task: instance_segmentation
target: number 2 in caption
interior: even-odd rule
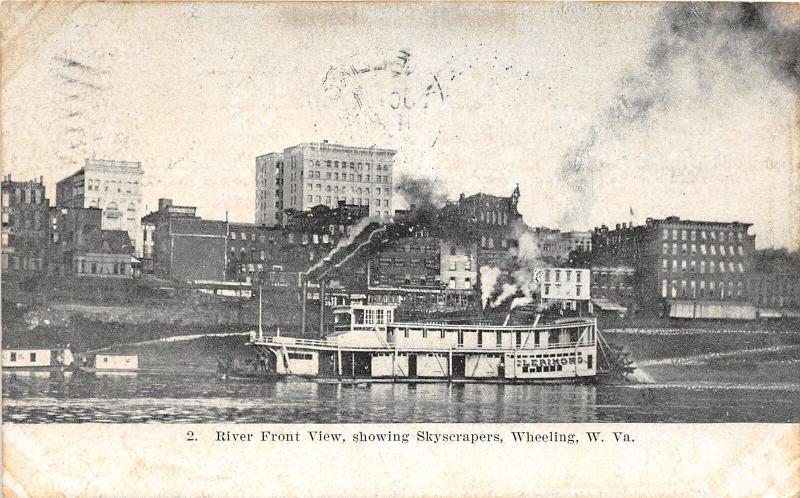
[[[187,441],[197,441],[197,440],[193,431],[187,431],[186,436],[187,434]]]

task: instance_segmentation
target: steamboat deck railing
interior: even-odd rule
[[[304,349],[309,348],[338,349],[362,351],[376,351],[385,352],[398,351],[402,352],[409,351],[442,352],[485,352],[516,351],[523,352],[584,347],[594,346],[596,342],[592,340],[584,340],[572,342],[556,342],[524,347],[518,347],[506,348],[495,344],[477,345],[422,345],[417,343],[401,344],[394,342],[386,342],[380,345],[368,346],[357,346],[341,344],[334,340],[307,339],[269,336],[261,337],[254,335],[250,340],[254,345],[280,347],[300,347]]]

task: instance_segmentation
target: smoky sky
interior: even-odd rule
[[[673,79],[676,60],[688,58],[697,66],[700,78],[713,79],[715,74],[704,71],[703,65],[710,58],[730,67],[733,73],[742,65],[757,66],[796,93],[800,92],[800,20],[787,18],[781,4],[722,3],[681,3],[664,5],[653,35],[644,66],[628,72],[618,82],[618,91],[594,122],[568,151],[564,156],[559,173],[582,208],[563,212],[562,224],[586,224],[593,201],[592,185],[595,175],[602,175],[608,159],[598,159],[593,153],[602,142],[625,139],[626,132],[644,128],[661,113],[668,112],[675,98]]]
[[[88,158],[140,161],[145,171],[142,205],[150,211],[162,196],[196,208],[204,219],[254,220],[254,163],[257,156],[309,141],[395,149],[395,208],[479,193],[508,196],[520,184],[519,208],[528,225],[580,230],[626,221],[631,206],[638,224],[649,216],[752,222],[758,245],[799,246],[800,205],[793,204],[800,178],[795,167],[800,136],[791,127],[797,104],[798,5],[662,4],[639,2],[558,3],[554,2],[281,4],[265,3],[85,2],[66,14],[42,8],[53,29],[16,25],[8,32],[26,49],[4,52],[2,112],[2,156],[4,172],[19,178],[44,178],[49,194],[58,180],[74,172]],[[425,196],[427,186],[401,180],[403,173],[436,180],[436,195]],[[343,68],[348,83],[330,92],[330,68]]]

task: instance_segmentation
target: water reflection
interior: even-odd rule
[[[796,408],[800,401],[800,386],[796,383],[763,383],[759,385],[686,384],[582,385],[517,385],[432,383],[351,385],[317,383],[308,381],[266,382],[247,380],[221,380],[213,375],[139,374],[135,376],[53,375],[15,375],[4,375],[3,389],[4,417],[11,422],[213,422],[222,421],[255,423],[268,422],[284,423],[303,422],[329,423],[388,422],[501,422],[505,423],[626,421],[631,422],[800,421]]]

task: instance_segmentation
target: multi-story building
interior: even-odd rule
[[[49,243],[49,205],[43,179],[19,182],[12,181],[10,175],[5,177],[2,182],[2,251],[2,272],[7,274],[44,271]]]
[[[568,262],[571,254],[577,252],[589,253],[591,250],[591,232],[583,232],[579,231],[563,232],[557,229],[553,229],[545,227],[528,227],[527,232],[531,237],[538,253],[538,258],[551,264],[557,264]]]
[[[252,282],[257,279],[264,285],[275,287],[297,287],[300,282],[300,274],[307,271],[329,253],[340,240],[351,235],[354,226],[367,215],[367,207],[340,204],[335,210],[322,205],[305,212],[295,212],[287,221],[287,227],[269,227],[248,223],[207,220],[197,217],[195,206],[175,206],[170,199],[159,199],[159,210],[142,218],[144,258],[142,267],[161,278],[183,281],[221,282],[225,281]]]
[[[357,147],[334,144],[324,141],[320,143],[304,143],[284,149],[283,153],[270,153],[256,158],[256,214],[255,225],[280,226],[286,222],[285,210],[308,211],[312,206],[323,205],[334,208],[341,200],[350,205],[368,206],[370,215],[388,220],[392,212],[392,203],[394,158],[396,151],[371,147]]]
[[[88,208],[92,207],[102,209],[102,226],[104,230],[126,230],[136,249],[137,254],[142,254],[142,232],[140,228],[140,219],[142,215],[142,185],[143,171],[140,162],[86,159],[84,167],[75,173],[57,183],[56,192],[56,206],[61,207]]]
[[[783,249],[764,249],[756,252],[754,256],[754,269],[751,280],[750,294],[753,304],[759,308],[759,313],[763,316],[782,314],[796,315],[800,307],[800,252],[791,253]]]
[[[51,249],[49,258],[50,270],[53,274],[70,275],[76,271],[75,252],[76,248],[83,244],[85,235],[95,230],[101,230],[102,218],[102,211],[98,208],[68,208],[58,206],[50,208],[50,219]],[[127,253],[131,253],[131,247],[126,247]]]
[[[557,307],[563,310],[586,312],[591,312],[590,294],[591,286],[591,275],[589,269],[567,268],[543,268],[535,271],[535,275],[540,275],[540,304],[548,308]]]
[[[672,316],[687,318],[747,318],[754,313],[748,302],[748,287],[756,236],[748,234],[750,223],[681,220],[677,217],[669,217],[663,220],[648,218],[644,226],[617,225],[612,231],[605,226],[595,229],[592,240],[593,260],[596,265],[630,264],[636,269],[636,291],[642,297],[642,306],[668,313]]]
[[[463,244],[454,241],[442,240],[440,244],[441,263],[440,265],[441,271],[440,280],[446,285],[448,289],[461,289],[467,291],[472,292],[474,286],[477,282],[477,277],[478,273],[476,265],[477,259],[477,244],[473,243]]]
[[[751,299],[753,304],[761,308],[769,308],[777,310],[789,309],[794,310],[800,309],[800,276],[796,273],[754,272],[751,281]]]
[[[442,221],[440,229],[442,238],[446,239],[478,244],[476,266],[500,266],[511,257],[510,248],[515,246],[522,221],[522,217],[517,208],[520,193],[518,185],[510,197],[503,197],[480,193],[469,196],[462,194],[457,202],[449,203],[442,208],[440,217]]]
[[[424,287],[438,289],[442,289],[441,270],[440,240],[430,236],[422,229],[418,233],[389,242],[370,260],[369,283],[370,287],[398,287],[405,286]]]
[[[622,265],[620,266],[592,266],[591,271],[591,299],[595,307],[610,311],[621,311],[631,309],[639,300],[639,296],[635,293],[636,285],[635,267]]]
[[[195,215],[195,207],[181,206],[173,206],[171,199],[159,199],[159,210],[149,214],[141,219],[145,252],[143,268],[154,273],[159,278],[188,282],[204,281],[221,282],[226,279],[227,258],[227,223],[223,221],[205,220]]]
[[[181,206],[173,205],[172,199],[161,198],[158,202],[158,210],[151,213],[141,218],[142,236],[142,273],[155,273],[154,265],[156,229],[159,226],[163,226],[168,223],[171,219],[183,218],[188,219],[198,219],[196,212],[196,207],[190,206]],[[165,262],[162,261],[162,271]]]
[[[296,286],[300,279],[299,275],[313,267],[335,247],[341,240],[350,238],[358,224],[370,214],[368,206],[350,205],[340,200],[334,209],[324,205],[317,205],[306,211],[287,210],[283,228],[241,223],[229,223],[228,245],[229,249],[229,277],[251,279],[260,274],[263,284],[280,287]],[[348,277],[362,269],[348,266]],[[339,256],[346,256],[344,250]],[[333,274],[327,274],[329,278],[333,278]]]

